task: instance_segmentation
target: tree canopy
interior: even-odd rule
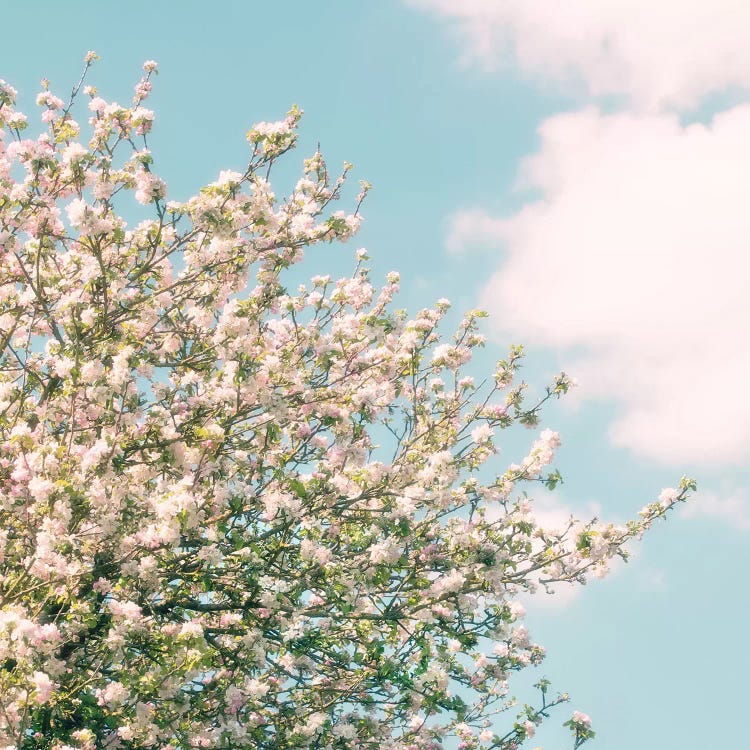
[[[155,115],[144,106],[157,65],[147,61],[130,105],[107,101],[81,79],[66,102],[44,87],[37,99],[44,128],[30,138],[12,86],[0,81],[0,743],[18,749],[369,748],[420,750],[448,747],[519,748],[552,707],[567,699],[541,680],[538,705],[517,708],[510,692],[511,675],[545,657],[523,624],[519,594],[606,570],[607,562],[687,494],[692,482],[664,492],[625,526],[573,519],[557,530],[540,526],[527,488],[556,485],[561,477],[550,466],[560,439],[554,431],[538,429],[543,402],[567,392],[572,381],[563,373],[531,404],[517,375],[523,351],[516,346],[480,384],[469,375],[473,351],[484,344],[478,311],[468,312],[453,333],[444,333],[447,299],[410,317],[392,306],[400,278],[393,272],[379,289],[369,277],[365,250],[356,250],[348,278],[319,275],[292,289],[293,269],[316,244],[347,241],[358,230],[365,183],[350,212],[334,210],[350,168],[333,177],[319,151],[304,161],[302,176],[285,199],[275,196],[268,178],[278,159],[295,146],[299,109],[278,122],[257,124],[248,133],[248,163],[239,171],[225,171],[186,202],[170,201],[147,142]],[[538,430],[522,462],[498,469],[497,435],[517,423]],[[576,711],[568,722],[576,748],[593,734],[588,716]]]

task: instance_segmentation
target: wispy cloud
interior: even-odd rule
[[[750,495],[747,491],[735,490],[726,493],[710,492],[701,492],[684,505],[681,514],[687,518],[703,518],[710,517],[722,520],[734,528],[745,532],[750,531]]]
[[[466,56],[489,68],[514,60],[524,72],[545,81],[580,81],[592,95],[626,95],[638,108],[693,107],[704,95],[730,87],[750,88],[750,3],[739,0],[573,0],[563,3],[553,0],[405,0],[409,5],[436,13],[455,27],[465,42]]]
[[[664,592],[668,589],[667,576],[666,572],[662,569],[654,568],[646,568],[640,572],[638,579],[638,585],[641,590],[652,593],[660,593]]]

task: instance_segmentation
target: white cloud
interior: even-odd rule
[[[567,352],[569,372],[580,381],[581,396],[615,398],[622,410],[610,429],[613,442],[665,463],[723,466],[744,463],[750,456],[750,345],[750,209],[750,106],[740,106],[718,115],[710,125],[681,126],[675,116],[621,114],[605,116],[593,108],[552,117],[540,125],[541,149],[522,167],[521,180],[541,196],[508,219],[488,216],[474,210],[455,216],[449,240],[454,251],[478,244],[504,248],[499,267],[485,288],[481,305],[493,314],[492,323],[515,338]]]
[[[450,254],[457,256],[462,255],[467,248],[467,241],[471,242],[475,247],[480,244],[493,246],[498,235],[502,233],[503,221],[488,215],[481,210],[474,209],[460,212],[452,216],[448,235],[446,239],[446,247]]]
[[[572,519],[584,524],[594,519],[602,520],[602,506],[599,502],[589,501],[583,505],[579,504],[575,507],[567,501],[560,489],[550,490],[540,484],[528,498],[536,524],[551,533],[562,533],[567,530]],[[489,521],[494,521],[505,516],[505,510],[499,505],[490,504],[486,509],[486,516]],[[616,523],[617,521],[607,517],[606,522]]]
[[[688,518],[714,517],[724,521],[736,529],[744,531],[750,531],[750,498],[747,493],[739,490],[722,494],[711,492],[699,492],[684,505],[681,510],[681,516]]]
[[[554,610],[559,611],[565,609],[578,600],[585,591],[584,585],[565,582],[558,582],[550,587],[550,593],[543,588],[539,588],[534,594],[524,593],[518,596],[518,600],[529,612]]]
[[[490,68],[513,57],[524,72],[546,80],[582,80],[592,94],[625,94],[641,107],[665,106],[692,107],[705,95],[732,86],[750,88],[750,4],[745,0],[570,0],[564,3],[552,0],[405,0],[412,6],[434,12],[453,23],[466,41],[468,55]]]
[[[585,523],[595,518],[602,519],[602,508],[599,503],[588,502],[583,509],[575,509],[566,502],[559,490],[554,491],[538,488],[533,495],[533,511],[537,524],[550,532],[561,533],[568,529],[571,517]]]

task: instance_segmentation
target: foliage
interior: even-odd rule
[[[457,736],[463,748],[518,748],[562,696],[551,697],[543,680],[539,708],[526,707],[501,734],[490,717],[513,708],[508,682],[512,673],[542,661],[544,650],[530,641],[516,596],[557,581],[584,581],[687,494],[689,483],[665,492],[626,527],[573,521],[558,531],[540,527],[522,487],[531,482],[558,484],[558,472],[545,473],[560,439],[544,429],[522,462],[492,474],[496,432],[519,422],[534,428],[543,402],[567,391],[571,381],[560,374],[539,403],[525,405],[523,384],[514,384],[522,353],[515,347],[482,388],[463,372],[481,343],[477,311],[466,315],[452,339],[437,333],[449,305],[445,299],[411,319],[389,306],[399,286],[397,273],[378,291],[368,279],[363,250],[349,279],[318,276],[292,292],[284,285],[309,246],[349,239],[360,224],[359,203],[353,213],[331,210],[347,175],[332,179],[320,152],[309,158],[289,198],[277,200],[267,179],[276,160],[294,146],[300,111],[249,130],[250,161],[242,172],[225,172],[186,202],[170,202],[147,145],[154,114],[144,106],[157,65],[147,62],[131,107],[107,102],[81,79],[67,104],[44,88],[37,98],[47,130],[34,139],[24,138],[27,118],[15,109],[15,90],[0,81],[0,720],[0,744],[13,748],[391,748],[437,748]],[[88,96],[90,135],[85,139],[72,113],[81,95]],[[593,734],[583,713],[570,720],[576,746]],[[149,218],[127,223],[144,210]]]

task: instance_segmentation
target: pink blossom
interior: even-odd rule
[[[35,689],[34,700],[39,704],[46,704],[50,699],[54,690],[57,686],[46,673],[39,671],[35,671],[31,678]]]

